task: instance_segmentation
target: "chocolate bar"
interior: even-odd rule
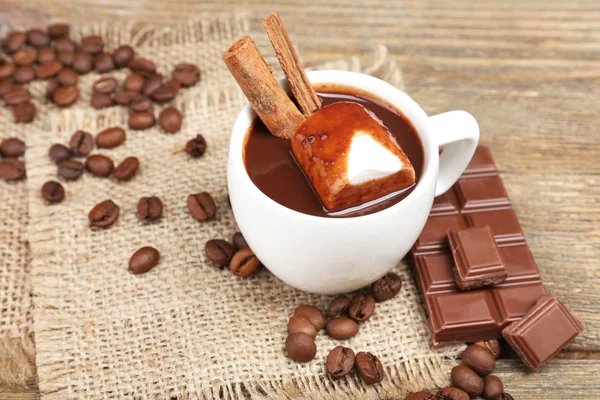
[[[535,305],[521,320],[514,322],[502,331],[502,335],[520,357],[532,370],[537,371],[548,360],[566,346],[569,342],[583,331],[583,326],[555,296],[542,296]]]
[[[547,294],[534,259],[532,255],[488,147],[479,145],[472,160],[459,180],[449,191],[435,199],[431,213],[421,234],[412,249],[409,258],[413,266],[413,274],[424,297],[425,306],[429,314],[429,321],[434,345],[470,342],[500,338],[502,329],[511,323],[521,319],[542,296]],[[455,264],[447,242],[448,232],[471,228],[483,228],[488,226],[491,230],[507,272],[505,280],[493,286],[461,292],[456,284],[453,270]]]

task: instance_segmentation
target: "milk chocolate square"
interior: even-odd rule
[[[541,282],[524,286],[495,287],[492,291],[492,296],[495,301],[502,320],[503,326],[507,325],[522,318],[536,303],[541,297],[547,294],[547,291]]]
[[[416,264],[417,272],[420,276],[419,282],[421,282],[423,287],[420,289],[427,294],[436,293],[453,292],[457,291],[453,273],[453,257],[449,254],[433,254],[418,258]]]
[[[424,228],[416,242],[415,247],[415,252],[420,253],[446,248],[446,236],[448,231],[463,229],[466,225],[463,219],[460,215],[446,215],[433,218],[429,218],[426,223]]]
[[[457,286],[461,290],[467,290],[500,283],[506,279],[507,273],[491,228],[486,226],[481,228],[470,228],[448,232],[448,241],[454,260],[454,274]]]
[[[510,243],[524,243],[525,239],[524,235],[516,215],[512,209],[508,209],[504,210],[495,210],[465,214],[465,218],[469,227],[479,227],[490,226],[494,234],[496,241],[499,246]]]
[[[484,177],[460,178],[456,184],[456,189],[463,212],[469,212],[484,208],[488,209],[499,208],[506,208],[510,207],[510,202],[502,181],[499,176],[482,176]]]

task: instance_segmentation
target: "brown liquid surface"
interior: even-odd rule
[[[291,154],[289,140],[277,138],[270,133],[259,118],[255,120],[246,139],[244,155],[246,169],[253,183],[265,194],[273,200],[286,207],[302,213],[324,217],[354,217],[374,213],[394,205],[409,195],[419,181],[423,164],[423,149],[419,138],[412,124],[398,111],[381,101],[363,94],[354,94],[356,89],[339,87],[332,88],[324,87],[317,93],[322,100],[323,106],[342,101],[353,101],[361,104],[376,115],[392,133],[414,167],[417,179],[415,184],[398,192],[391,197],[358,210],[332,215],[324,208],[298,165]]]

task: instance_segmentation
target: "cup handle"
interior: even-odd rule
[[[435,192],[436,197],[446,192],[457,180],[464,171],[473,156],[479,140],[479,127],[477,122],[472,115],[464,111],[452,111],[428,117],[428,121],[433,137],[441,151],[439,159],[439,174]]]

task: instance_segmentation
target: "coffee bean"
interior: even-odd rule
[[[13,75],[13,80],[18,84],[25,84],[30,82],[35,79],[36,75],[35,69],[31,66],[23,66],[16,69]]]
[[[125,79],[124,84],[124,89],[128,91],[139,92],[141,92],[143,88],[145,82],[145,78],[143,76],[136,74],[131,74]]]
[[[495,339],[492,340],[475,342],[477,343],[474,344],[485,348],[492,353],[493,357],[497,360],[500,355],[501,351],[501,346],[499,341]]]
[[[95,109],[100,109],[109,107],[113,105],[113,99],[111,95],[100,93],[93,93],[90,99],[90,105]]]
[[[127,45],[122,45],[114,51],[112,56],[116,67],[120,68],[128,66],[134,57],[135,53],[132,47]]]
[[[118,85],[118,81],[112,77],[105,77],[95,81],[92,87],[93,91],[97,93],[110,94],[114,92]]]
[[[457,388],[451,387],[447,387],[440,389],[433,399],[435,400],[469,400],[469,395],[463,391]]]
[[[85,165],[87,170],[94,175],[100,177],[108,177],[113,171],[114,167],[114,163],[110,158],[103,155],[96,154],[88,157]]]
[[[180,130],[182,124],[183,118],[179,110],[173,107],[167,107],[160,112],[159,117],[159,124],[162,130],[168,133],[174,133]]]
[[[494,357],[487,349],[477,345],[470,345],[462,354],[462,362],[480,376],[485,376],[492,372],[496,364]]]
[[[194,85],[200,80],[200,70],[196,65],[188,63],[181,63],[176,65],[172,74],[172,79],[180,83],[181,85],[186,87]]]
[[[234,247],[228,242],[224,240],[220,239],[212,239],[207,241],[205,245],[205,252],[208,259],[212,262],[219,265],[228,265],[232,258],[235,253]]]
[[[129,105],[133,99],[137,96],[139,96],[139,92],[134,92],[121,90],[117,92],[116,92],[113,98],[114,102],[120,105]]]
[[[57,60],[53,60],[39,66],[37,70],[37,77],[40,79],[45,79],[49,78],[58,74],[62,68],[62,64]]]
[[[52,96],[53,102],[59,106],[66,107],[71,105],[76,102],[77,98],[78,98],[79,94],[77,86],[59,86],[54,92]]]
[[[211,219],[215,216],[216,212],[216,206],[213,199],[209,193],[205,192],[194,194],[190,194],[187,198],[187,206],[190,213],[196,220],[201,221],[205,221]]]
[[[86,53],[95,54],[99,53],[103,50],[104,44],[102,37],[93,35],[82,38],[80,46],[82,50]]]
[[[72,40],[67,37],[60,37],[62,38],[58,38],[55,42],[55,46],[54,47],[57,53],[66,52],[74,53],[77,49],[76,45],[75,44]]]
[[[23,48],[13,55],[13,61],[15,65],[20,66],[31,65],[37,60],[38,54],[37,50],[29,48]]]
[[[201,157],[205,153],[207,146],[206,141],[202,135],[197,135],[196,137],[190,140],[186,143],[185,148],[186,153],[195,158]]]
[[[62,51],[57,53],[57,55],[56,59],[62,63],[64,67],[72,67],[75,61],[76,55],[76,53],[72,51]],[[83,66],[83,63],[80,59],[80,67]],[[81,72],[75,69],[77,73],[81,73]]]
[[[93,227],[106,228],[113,224],[116,220],[119,215],[120,210],[119,206],[115,204],[112,200],[106,200],[99,203],[92,208],[88,215],[89,225]]]
[[[140,274],[145,273],[155,267],[158,263],[160,258],[160,254],[157,249],[147,246],[139,249],[132,255],[129,261],[129,271],[135,274]]]
[[[84,170],[84,166],[81,162],[74,160],[66,160],[58,163],[58,175],[63,178],[67,180],[77,180],[82,174]]]
[[[111,54],[106,52],[101,52],[95,56],[95,66],[96,70],[100,73],[105,73],[111,71],[115,69],[115,65]]]
[[[0,177],[8,181],[18,180],[24,177],[26,172],[24,163],[16,158],[4,158],[0,160]]]
[[[165,81],[164,85],[167,86],[174,92],[175,96],[177,95],[181,87],[181,84],[178,82],[174,80],[171,80],[166,82]]]
[[[36,107],[32,103],[28,102],[26,103],[22,103],[17,105],[13,107],[13,115],[15,122],[19,123],[20,122],[24,123],[28,123],[32,121],[37,113]]]
[[[484,386],[482,379],[471,369],[464,365],[460,365],[453,368],[451,372],[451,381],[453,386],[458,388],[462,390],[468,394],[472,398],[480,396],[483,392]]]
[[[355,361],[356,368],[362,380],[368,384],[372,384],[380,382],[385,377],[385,372],[381,363],[379,359],[374,355],[370,353],[366,352],[360,352],[356,354]]]
[[[5,79],[0,79],[0,96],[4,96],[5,93],[14,88],[13,82],[11,78],[3,78]]]
[[[371,317],[374,312],[375,308],[375,300],[372,295],[358,294],[353,297],[348,308],[348,313],[349,317],[357,322],[363,322],[367,320]]]
[[[136,112],[129,115],[128,121],[128,125],[131,129],[138,130],[142,130],[147,129],[155,125],[155,118],[153,112],[144,111],[146,112]]]
[[[406,397],[405,396],[404,400],[430,400],[434,399],[434,395],[432,393],[424,391],[420,391],[422,392],[418,392],[410,394]]]
[[[145,58],[137,57],[129,62],[128,66],[131,71],[146,77],[151,75],[156,72],[156,65],[151,61]]]
[[[50,37],[50,38],[55,39],[64,37],[69,35],[70,30],[70,26],[68,24],[64,23],[53,23],[55,24],[48,25],[47,28],[47,32]]]
[[[143,197],[138,201],[137,208],[138,217],[144,221],[154,221],[160,218],[162,214],[163,210],[163,203],[158,197],[154,196],[148,197]]]
[[[68,86],[73,86],[77,85],[78,81],[78,76],[77,72],[73,69],[69,68],[64,68],[58,73],[57,77],[58,81],[61,85]]]
[[[21,87],[16,87],[11,89],[4,94],[3,98],[5,102],[8,106],[14,106],[18,104],[30,102],[31,98],[31,94],[28,89]]]
[[[47,84],[46,87],[45,94],[45,98],[52,101],[52,97],[57,88],[61,86],[60,82],[56,79],[50,79]]]
[[[25,143],[17,138],[7,138],[1,142],[0,147],[0,155],[4,157],[11,157],[15,158],[23,155],[25,151]]]
[[[151,99],[149,97],[142,95],[137,95],[137,97],[132,100],[130,106],[131,110],[135,113],[136,112],[151,111],[153,107],[153,103]]]
[[[383,277],[378,280],[372,284],[371,289],[372,294],[376,301],[380,302],[388,300],[392,298],[398,294],[401,289],[402,285],[402,280],[396,273],[390,272]]]
[[[42,48],[38,50],[37,62],[40,64],[43,64],[50,61],[56,60],[56,54],[53,49],[46,47],[47,48]]]
[[[315,357],[317,348],[315,343],[313,339],[309,336],[304,333],[299,332],[288,335],[285,346],[288,356],[293,360],[299,362],[306,362],[311,361]]]
[[[318,331],[324,328],[326,323],[325,317],[323,315],[320,309],[314,306],[308,305],[301,305],[296,307],[293,315],[302,316],[307,317],[315,327]]]
[[[334,339],[341,340],[345,340],[350,338],[354,336],[358,333],[359,326],[356,322],[351,319],[343,316],[332,319],[328,321],[325,328],[328,336]]]
[[[341,346],[337,346],[328,354],[326,361],[326,370],[327,374],[334,378],[339,378],[345,376],[351,372],[354,367],[355,361],[355,355],[352,349]]]
[[[344,295],[338,295],[331,301],[327,309],[327,316],[332,319],[343,315],[346,313],[351,302],[351,300],[348,296]]]
[[[497,376],[493,375],[488,375],[483,379],[483,383],[484,387],[483,394],[482,396],[486,399],[490,400],[494,400],[501,396],[503,392],[503,384],[501,380]]]
[[[27,40],[30,45],[36,47],[36,48],[48,46],[50,42],[50,38],[45,32],[39,29],[32,29],[27,32]]]
[[[68,159],[72,157],[72,154],[69,148],[61,144],[55,144],[50,147],[48,154],[51,160],[57,164]]]
[[[69,143],[69,147],[75,156],[87,156],[92,150],[94,146],[94,140],[91,134],[82,130],[77,130],[71,137]]]
[[[165,84],[160,85],[159,87],[151,92],[150,95],[154,101],[161,104],[170,101],[176,97],[177,92],[172,85]]]
[[[1,65],[0,66],[0,79],[4,79],[12,77],[16,69],[16,66],[12,63],[7,62]]]
[[[48,181],[42,186],[41,193],[43,198],[50,203],[59,203],[63,201],[65,193],[63,186],[59,183],[55,181]]]
[[[6,53],[11,54],[16,52],[23,47],[26,41],[26,33],[14,31],[9,33],[2,43],[2,48]]]
[[[131,179],[136,173],[139,167],[139,160],[135,157],[127,157],[116,167],[113,173],[114,178],[119,181],[127,181]]]
[[[236,275],[242,277],[247,277],[251,275],[255,274],[260,266],[260,262],[249,247],[244,249],[239,250],[234,254],[230,262],[230,270]]]
[[[232,242],[234,246],[237,250],[240,250],[249,247],[246,241],[241,232],[236,232],[232,237]]]
[[[102,131],[96,135],[96,145],[100,148],[114,148],[122,144],[126,139],[126,133],[122,128],[118,127],[111,127]]]
[[[300,332],[304,333],[311,337],[313,340],[316,338],[317,332],[315,326],[311,323],[309,319],[303,316],[292,316],[288,322],[287,329],[288,327],[288,334]]]
[[[72,67],[80,74],[85,74],[89,72],[93,69],[94,65],[94,59],[92,55],[84,52],[76,52],[72,63]]]
[[[158,74],[152,74],[146,78],[144,85],[142,89],[142,93],[147,96],[151,95],[154,91],[158,89],[162,84],[162,79],[163,79],[162,75]]]

